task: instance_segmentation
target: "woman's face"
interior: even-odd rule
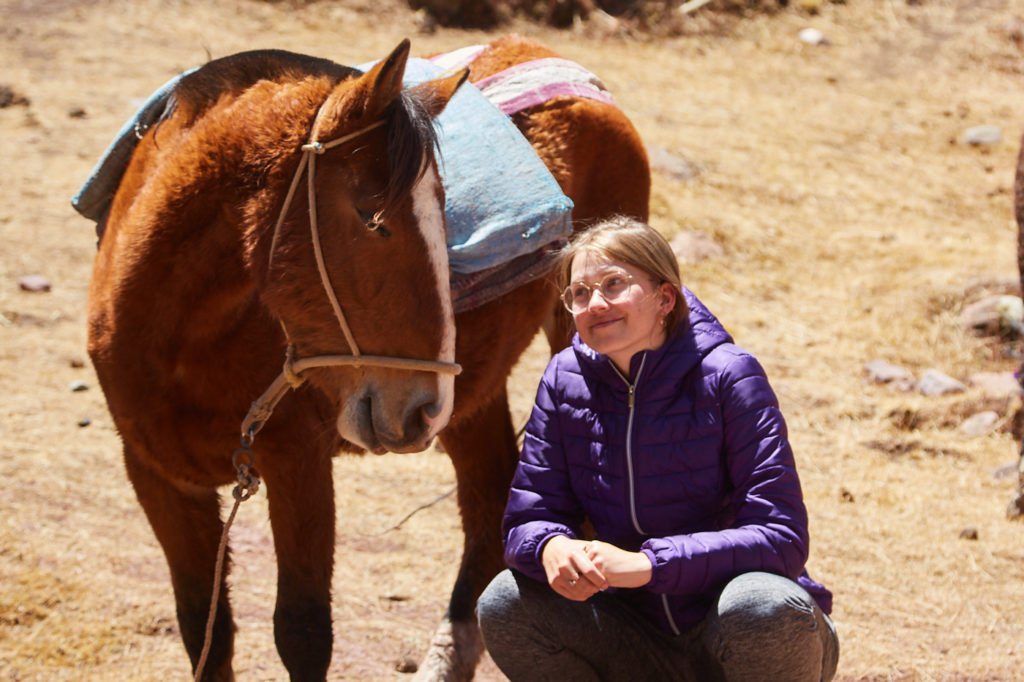
[[[586,298],[587,290],[578,283],[586,284],[590,289],[588,304],[573,315],[576,327],[583,342],[595,350],[608,356],[617,367],[628,377],[630,360],[637,352],[658,348],[664,343],[666,336],[664,319],[675,303],[676,292],[670,284],[657,285],[650,275],[640,269],[597,253],[583,250],[574,257],[571,269],[570,284],[578,292],[577,299]],[[616,274],[632,279],[613,301],[607,300],[600,290],[602,282],[614,282]]]

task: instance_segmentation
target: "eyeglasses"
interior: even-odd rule
[[[581,281],[570,284],[562,293],[562,303],[571,314],[578,314],[586,311],[589,306],[595,288],[608,303],[614,303],[623,298],[635,280],[634,276],[624,272],[615,272],[605,275],[599,283],[591,284]]]

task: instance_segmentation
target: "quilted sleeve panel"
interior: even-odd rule
[[[559,356],[555,356],[549,365],[541,381],[531,416],[526,429],[524,445],[511,487],[503,525],[506,564],[537,580],[546,581],[540,555],[545,542],[554,535],[563,534],[575,538],[583,517],[583,512],[571,489],[567,460],[561,433],[557,380]]]

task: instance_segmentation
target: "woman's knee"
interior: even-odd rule
[[[502,570],[485,589],[478,599],[476,608],[478,621],[485,634],[487,629],[494,624],[506,623],[519,605],[519,589],[516,581],[510,570]]]
[[[717,617],[724,621],[740,621],[777,627],[787,624],[812,630],[816,629],[815,611],[817,606],[813,599],[803,588],[793,581],[778,575],[759,572],[753,572],[740,575],[728,583],[717,600]]]
[[[825,625],[824,616],[810,595],[796,583],[783,577],[765,573],[750,573],[739,576],[729,583],[719,596],[706,624],[705,643],[726,671],[726,679],[746,679],[746,675],[756,673],[766,680],[819,680],[826,665],[827,638],[832,636]]]

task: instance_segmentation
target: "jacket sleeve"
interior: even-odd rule
[[[559,419],[556,381],[558,360],[557,355],[549,364],[542,378],[525,434],[524,444],[510,490],[502,528],[505,545],[505,564],[541,582],[547,582],[541,559],[541,552],[546,541],[558,534],[576,537],[583,518],[583,512],[571,489]]]
[[[645,588],[656,593],[696,594],[719,588],[734,576],[751,571],[766,571],[796,580],[803,571],[808,554],[807,515],[783,416],[762,368],[756,359],[733,346],[727,346],[713,352],[727,354],[716,382],[721,408],[724,456],[732,489],[731,505],[735,515],[730,527],[722,530],[648,539],[640,548],[653,563],[652,579]]]

